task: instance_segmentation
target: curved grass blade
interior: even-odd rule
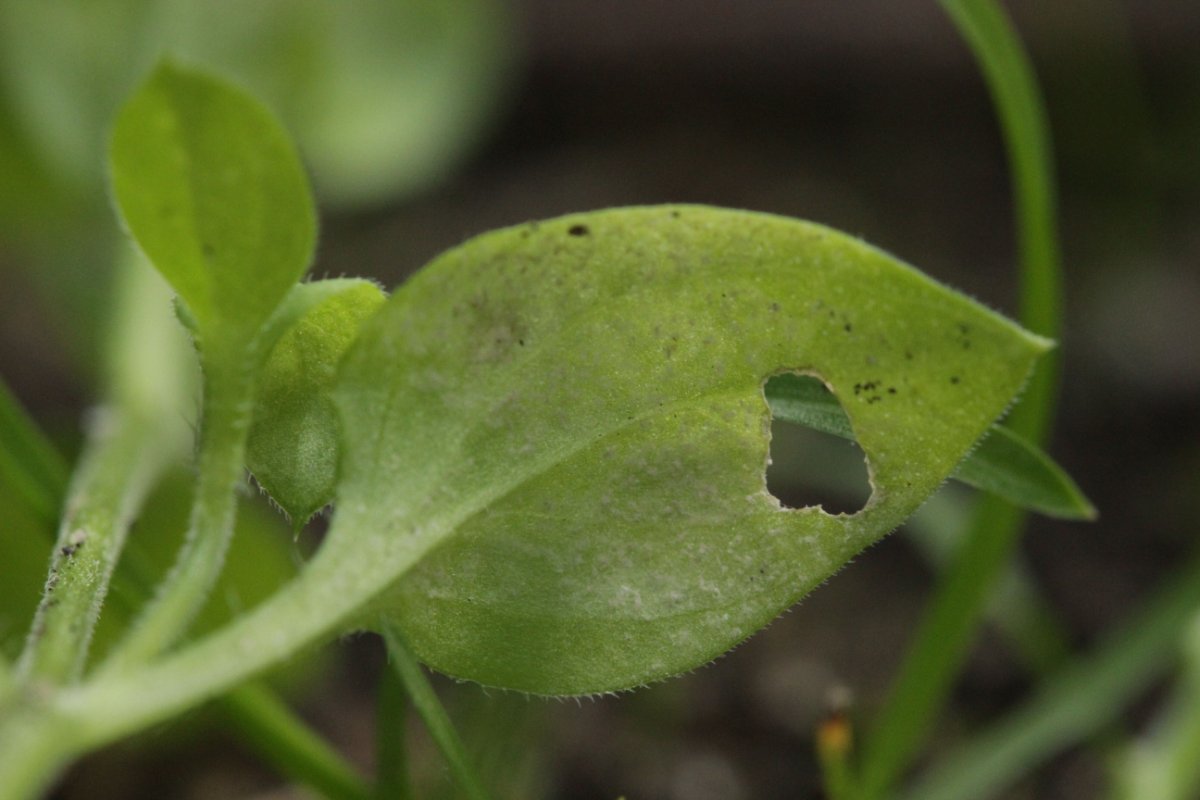
[[[922,747],[966,655],[991,590],[1004,570],[1023,528],[1024,513],[990,494],[981,499],[955,564],[943,575],[875,724],[863,743],[862,790],[867,800],[885,795]],[[986,80],[1003,132],[1012,173],[1021,294],[1019,320],[1037,334],[1057,339],[1061,325],[1062,279],[1055,215],[1056,193],[1047,116],[1032,66],[1004,8],[993,0],[939,0],[968,43]],[[1036,443],[1043,443],[1054,412],[1058,370],[1055,357],[1043,361],[1032,375],[1024,399],[1006,419],[1012,429]]]

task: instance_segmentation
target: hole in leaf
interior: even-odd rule
[[[786,508],[818,507],[830,514],[854,514],[865,506],[872,493],[864,453],[853,438],[825,431],[837,430],[849,435],[849,423],[839,401],[818,378],[804,375],[785,374],[772,377],[763,387],[772,412],[770,458],[766,473],[767,490]]]

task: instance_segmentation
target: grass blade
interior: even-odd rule
[[[375,796],[378,800],[414,800],[409,774],[405,727],[408,705],[403,685],[395,670],[385,669],[380,679],[378,705],[377,730],[377,776]]]
[[[993,495],[981,498],[958,558],[941,580],[863,752],[862,784],[865,798],[885,796],[921,748],[965,658],[991,592],[1005,570],[1023,526],[1024,514]],[[1002,128],[1012,173],[1019,261],[1020,319],[1027,328],[1043,336],[1057,337],[1061,325],[1062,281],[1055,217],[1054,175],[1046,113],[1030,62],[1003,8],[993,0],[940,0],[943,7],[970,46],[985,77]],[[1024,399],[1007,419],[1012,430],[1035,444],[1045,440],[1054,409],[1058,369],[1053,353],[1036,367]]]
[[[900,800],[986,800],[1032,768],[1083,739],[1109,722],[1164,669],[1177,651],[1179,639],[1200,608],[1200,559],[1196,559],[1155,594],[1136,615],[1092,655],[1080,659],[1051,680],[1028,702],[948,756],[904,794]]]
[[[270,691],[258,685],[251,684],[242,687],[221,698],[218,708],[255,752],[269,762],[280,772],[318,791],[331,800],[370,800],[371,794],[364,782],[325,741],[297,719],[291,710]]]
[[[1137,800],[1142,797],[1158,800],[1189,800],[1200,794],[1200,615],[1194,615],[1184,636],[1184,665],[1174,690],[1164,702],[1150,732],[1132,744],[1115,762],[1112,772],[1115,789],[1111,796],[1117,800]]]
[[[1094,520],[1097,516],[1096,509],[1066,472],[1038,447],[1008,428],[994,424],[988,435],[962,463],[953,476],[957,480],[1005,499],[1020,507],[1052,517],[1073,520]]]
[[[61,499],[65,493],[69,474],[66,463],[24,409],[0,376],[0,478],[16,489],[18,493],[39,516],[52,524],[58,520]]]
[[[469,761],[462,743],[450,720],[416,658],[409,648],[398,628],[392,624],[384,624],[383,633],[392,665],[408,693],[414,708],[421,717],[435,743],[443,755],[464,796],[471,800],[488,800],[488,794]]]

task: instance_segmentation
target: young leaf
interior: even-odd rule
[[[576,694],[628,687],[691,669],[740,642],[901,522],[940,484],[1010,402],[1048,343],[863,243],[822,227],[768,215],[694,207],[660,207],[589,213],[487,234],[445,254],[402,288],[367,325],[344,365],[335,395],[344,434],[337,516],[314,571],[368,596],[385,590],[374,610],[400,626],[422,660],[451,675],[537,693]],[[870,465],[874,495],[854,516],[782,508],[764,487],[770,422],[762,384],[786,370],[819,375],[840,397]]]
[[[1096,518],[1095,508],[1065,471],[1037,447],[998,423],[956,469],[952,477],[973,487],[996,494],[1018,505],[1055,517],[1079,520]],[[819,381],[806,376],[787,374],[773,377],[765,387],[765,393],[774,417],[845,438],[854,439],[850,423],[837,400]]]
[[[164,650],[185,633],[218,578],[233,530],[236,511],[233,491],[244,475],[246,437],[251,423],[256,375],[274,337],[296,313],[283,302],[308,265],[315,236],[314,212],[304,173],[284,131],[264,107],[244,93],[216,79],[163,63],[123,108],[116,123],[111,150],[113,190],[125,222],[145,254],[181,297],[185,322],[194,331],[204,372],[203,413],[199,433],[196,491],[187,533],[174,567],[103,668],[115,674]]]
[[[112,186],[122,217],[141,248],[180,296],[205,337],[249,338],[257,331],[309,265],[315,238],[315,214],[304,171],[286,133],[262,105],[241,90],[212,77],[163,63],[123,108],[116,121],[111,147]]]
[[[247,465],[262,487],[298,527],[334,498],[338,449],[337,424],[330,394],[339,361],[357,334],[364,320],[381,306],[385,295],[375,284],[364,280],[340,280],[301,284],[292,292],[318,296],[314,304],[276,341],[259,376],[255,414],[247,443]]]

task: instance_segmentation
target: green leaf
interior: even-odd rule
[[[1053,517],[1077,520],[1094,520],[1097,516],[1096,509],[1066,472],[1036,446],[1013,431],[1001,425],[994,425],[976,449],[960,465],[952,477],[967,484],[1003,497],[1017,505]]]
[[[112,184],[122,218],[143,251],[185,302],[204,337],[248,338],[255,334],[307,268],[315,243],[315,214],[305,174],[285,132],[266,109],[247,94],[216,78],[163,63],[122,109],[116,123],[111,148]]]
[[[998,423],[957,468],[952,477],[975,488],[994,493],[1017,505],[1055,517],[1079,520],[1090,520],[1096,518],[1096,510],[1065,471],[1037,447]],[[850,423],[834,395],[819,381],[807,376],[788,374],[774,377],[766,384],[766,397],[776,418],[849,439],[855,438]]]
[[[695,207],[657,207],[582,214],[487,234],[443,255],[399,291],[368,324],[345,362],[335,396],[345,434],[337,515],[314,572],[369,596],[391,588],[373,609],[399,625],[421,659],[450,675],[537,693],[577,694],[629,687],[692,669],[740,642],[901,522],[941,483],[1011,401],[1047,342],[857,240],[816,225],[762,214]],[[765,486],[770,414],[762,392],[768,377],[784,372],[815,373],[846,401],[848,418],[869,461],[874,491],[865,509],[851,516],[782,508]]]
[[[370,281],[345,279],[298,285],[292,294],[316,295],[305,312],[275,343],[259,376],[255,414],[247,443],[247,465],[259,483],[298,528],[333,499],[339,446],[336,416],[330,393],[341,357],[357,335],[364,320],[378,309],[386,295]]]

